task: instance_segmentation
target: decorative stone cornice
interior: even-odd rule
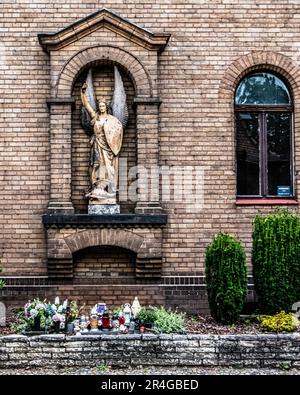
[[[149,50],[155,50],[159,52],[163,51],[169,40],[171,34],[161,33],[153,33],[146,29],[142,28],[135,24],[104,8],[82,19],[55,33],[44,33],[38,34],[39,43],[48,54],[50,51],[60,49],[90,34],[100,28],[104,27],[126,38],[131,41],[136,43]]]
[[[44,226],[47,228],[62,228],[69,227],[78,229],[79,228],[104,228],[102,227],[111,228],[142,228],[161,227],[167,224],[167,214],[125,214],[105,215],[71,214],[45,214],[42,218]]]

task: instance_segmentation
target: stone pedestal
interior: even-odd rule
[[[107,215],[120,214],[120,206],[117,204],[89,204],[88,207],[88,214],[99,215]]]

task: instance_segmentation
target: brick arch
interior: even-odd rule
[[[56,97],[70,97],[72,92],[73,85],[77,77],[83,69],[88,67],[88,65],[97,63],[98,62],[107,62],[116,64],[125,69],[131,76],[136,92],[136,96],[152,97],[152,86],[149,74],[139,60],[134,56],[123,49],[112,46],[95,46],[83,50],[74,55],[65,63],[59,76],[55,87]]]
[[[293,97],[295,101],[300,98],[300,67],[296,65],[287,57],[281,54],[269,51],[254,51],[240,57],[231,64],[226,71],[220,83],[218,95],[219,101],[225,101],[231,107],[233,102],[235,90],[239,82],[246,74],[259,69],[265,69],[276,72],[283,76],[287,81],[290,86]]]
[[[99,246],[103,245],[110,246],[115,246],[119,247],[138,253],[144,241],[144,238],[129,231],[120,229],[110,229],[104,228],[102,229],[96,229],[84,230],[71,235],[64,238],[64,241],[70,251],[71,256],[74,252],[90,247]]]

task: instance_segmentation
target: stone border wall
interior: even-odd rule
[[[300,334],[263,335],[167,335],[137,334],[133,335],[70,336],[60,335],[46,335],[30,337],[14,335],[0,337],[0,368],[43,367],[67,367],[71,366],[90,367],[95,367],[99,364],[105,364],[118,367],[143,365],[169,366],[173,365],[186,366],[222,366],[245,367],[279,367],[283,364],[293,367],[300,367]]]

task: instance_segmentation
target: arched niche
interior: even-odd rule
[[[80,118],[82,104],[80,97],[80,89],[85,81],[88,70],[92,67],[94,88],[97,99],[105,97],[106,102],[110,102],[113,96],[114,86],[114,66],[117,66],[122,77],[127,98],[127,103],[129,114],[129,118],[128,123],[124,131],[122,147],[119,156],[120,160],[126,161],[128,170],[137,165],[137,157],[136,114],[136,106],[134,106],[134,99],[136,96],[135,85],[128,71],[119,64],[108,60],[104,61],[100,60],[86,65],[81,71],[74,82],[72,92],[72,97],[74,100],[74,105],[72,113],[72,135],[71,142],[72,150],[71,154],[72,160],[72,165],[71,188],[72,194],[71,198],[75,212],[83,214],[87,212],[88,200],[84,195],[88,189],[90,180],[89,181],[88,169],[90,150],[90,139],[85,133],[81,125]],[[134,213],[135,203],[128,199],[119,201],[122,213]],[[128,179],[127,184],[128,187],[133,180]]]
[[[112,66],[116,64],[119,68],[124,77],[128,92],[128,101],[131,112],[131,118],[129,127],[121,156],[129,155],[130,159],[128,167],[136,165],[150,174],[153,168],[159,168],[159,140],[158,131],[160,98],[152,96],[152,85],[149,80],[149,75],[145,67],[133,56],[127,53],[122,57],[114,55],[116,51],[122,54],[123,50],[119,49],[110,50],[110,46],[90,48],[79,52],[76,56],[69,58],[59,75],[55,90],[56,96],[47,100],[50,111],[50,155],[51,171],[50,175],[51,181],[50,198],[48,206],[48,213],[74,213],[74,203],[79,214],[87,210],[87,203],[80,202],[78,191],[83,195],[87,185],[87,181],[83,181],[81,187],[82,174],[74,173],[73,163],[76,167],[76,158],[72,158],[76,147],[72,147],[72,134],[76,135],[77,131],[72,129],[74,125],[79,131],[79,110],[80,106],[79,92],[80,86],[89,67],[95,66],[97,71],[96,86],[98,94],[103,95],[102,89],[101,78],[104,86],[104,96],[112,97]],[[140,214],[150,214],[161,213],[158,183],[151,186],[151,194],[146,197],[142,194],[134,204],[126,200],[121,208],[128,212],[134,212]],[[85,164],[88,168],[86,152],[88,147],[86,145],[82,152]],[[143,183],[147,184],[147,179],[139,178],[139,188],[143,189]],[[105,55],[96,51],[100,48],[106,50]],[[106,67],[102,77],[100,69]],[[132,157],[135,150],[136,158]],[[71,184],[75,180],[74,188]],[[70,93],[71,96],[62,96]],[[135,135],[132,134],[135,127]],[[110,76],[104,77],[105,73]]]
[[[48,207],[48,213],[56,213],[69,214],[74,213],[74,205],[72,201],[75,192],[72,188],[72,127],[73,115],[72,111],[76,102],[72,96],[78,80],[89,64],[112,63],[120,65],[130,75],[135,91],[134,103],[136,107],[136,131],[137,165],[148,169],[159,166],[159,139],[158,132],[160,99],[158,97],[158,58],[170,39],[170,35],[166,33],[153,33],[133,23],[106,9],[102,9],[91,14],[55,33],[42,33],[37,36],[44,51],[50,54],[50,67],[51,97],[47,100],[50,111],[50,197]],[[135,212],[140,214],[161,212],[159,193],[159,187],[156,186],[150,197],[141,197],[136,203]],[[81,210],[83,206],[76,201],[75,205]]]
[[[129,73],[134,84],[136,95],[140,97],[153,97],[153,83],[146,68],[138,58],[126,50],[112,45],[95,45],[95,46],[84,49],[67,59],[58,75],[54,84],[54,96],[58,98],[69,97],[72,91],[74,83],[79,75],[88,65],[104,63],[113,63],[118,65]]]

